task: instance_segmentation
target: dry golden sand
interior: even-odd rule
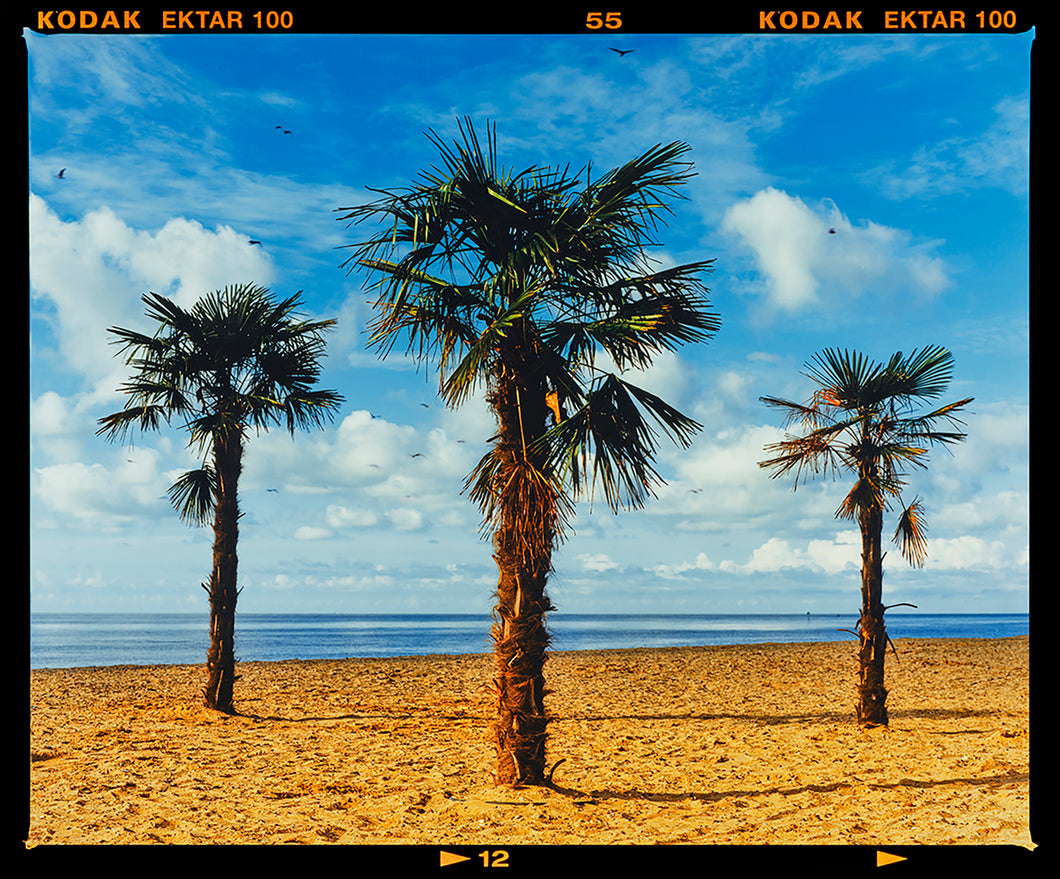
[[[239,716],[224,716],[199,706],[203,672],[200,666],[116,667],[31,671],[30,844],[299,843],[472,845],[659,843],[690,844],[1029,845],[1028,638],[996,640],[908,640],[888,660],[890,727],[865,730],[853,723],[855,656],[853,642],[552,653],[548,664],[549,766],[560,759],[551,788],[501,789],[491,783],[489,655],[243,663],[236,691]]]

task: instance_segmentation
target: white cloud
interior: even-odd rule
[[[734,205],[728,210],[723,221],[723,230],[737,236],[754,251],[759,269],[769,280],[769,299],[772,304],[788,312],[798,311],[817,300],[818,283],[811,254],[819,248],[822,234],[827,232],[823,220],[810,211],[802,201],[770,187],[745,200]]]
[[[344,481],[351,479],[358,481],[364,476],[375,480],[381,474],[387,474],[405,461],[411,452],[410,445],[414,444],[416,434],[414,428],[389,422],[382,418],[374,417],[368,410],[356,410],[343,419],[334,438],[334,446],[327,451],[330,467],[337,477]]]
[[[651,569],[653,573],[665,579],[679,579],[681,575],[689,571],[707,571],[716,570],[720,567],[711,562],[706,553],[699,552],[693,562],[684,562],[673,565],[664,563],[656,565]]]
[[[717,572],[744,577],[793,571],[815,572],[825,576],[833,576],[846,571],[855,572],[860,569],[861,536],[856,528],[835,532],[833,538],[796,541],[781,537],[772,537],[752,549],[744,562],[735,558],[716,559],[701,551],[692,561],[656,564],[649,569],[656,576],[671,580],[683,579],[689,573]],[[1026,548],[1009,549],[1001,540],[985,540],[976,536],[965,535],[952,538],[929,539],[927,569],[936,571],[951,570],[1009,570],[1026,565]],[[908,566],[896,551],[888,555],[892,560],[890,570],[903,569]],[[884,541],[888,540],[890,534],[884,533]]]
[[[42,116],[61,114],[73,132],[88,127],[102,116],[109,122],[120,121],[114,108],[144,107],[164,101],[170,104],[188,104],[200,102],[185,70],[169,61],[153,39],[111,39],[104,35],[81,34],[75,39],[58,41],[27,31],[25,36],[32,56],[33,110]],[[70,77],[70,70],[78,70],[78,76]],[[53,97],[63,99],[52,104]]]
[[[860,536],[856,530],[839,531],[830,539],[813,539],[799,543],[780,537],[772,537],[750,550],[745,561],[734,558],[723,558],[716,560],[705,552],[699,552],[692,561],[658,564],[651,567],[651,573],[668,580],[682,580],[689,574],[700,575],[704,573],[713,572],[746,578],[764,574],[776,574],[786,571],[806,571],[831,576],[847,570],[856,571],[860,564]]]
[[[973,536],[962,536],[953,538],[928,539],[928,557],[924,568],[928,570],[946,569],[969,570],[979,570],[986,569],[999,570],[1012,567],[1014,559],[1001,540],[989,541]]]
[[[35,469],[33,475],[33,492],[51,511],[72,516],[82,524],[106,528],[120,521],[139,521],[146,513],[172,510],[163,493],[169,484],[158,470],[159,456],[154,450],[140,448],[134,457],[110,468],[98,463],[88,464],[77,462],[55,464]]]
[[[909,291],[926,296],[937,295],[950,284],[948,266],[935,252],[939,242],[914,243],[910,233],[870,221],[855,226],[832,202],[823,202],[815,211],[801,199],[771,186],[729,207],[721,228],[751,251],[758,271],[764,279],[765,302],[770,311],[796,314],[827,301],[831,306],[870,292],[889,295]]]
[[[238,282],[269,283],[275,271],[268,259],[229,226],[210,231],[194,221],[176,217],[154,232],[133,229],[106,206],[93,211],[78,220],[63,221],[40,196],[30,195],[30,285],[37,313],[49,321],[55,334],[55,348],[70,366],[90,384],[98,385],[97,397],[110,398],[125,375],[106,327],[115,326],[149,330],[140,296],[149,291],[172,297],[187,307],[205,293]]]
[[[608,555],[604,553],[597,553],[595,554],[581,554],[576,557],[581,563],[581,567],[583,571],[603,572],[617,569],[621,566]]]
[[[52,436],[62,434],[67,430],[71,413],[70,407],[63,398],[53,391],[47,391],[31,404],[31,428],[34,434],[40,436]]]
[[[375,512],[363,509],[349,509],[342,505],[333,504],[328,506],[325,514],[328,524],[335,528],[356,527],[370,527],[378,524],[379,517]]]
[[[681,479],[691,485],[708,488],[724,486],[753,488],[759,487],[768,482],[768,474],[759,467],[758,462],[766,457],[765,446],[783,437],[782,432],[775,427],[756,425],[748,425],[719,431],[698,440],[692,450],[681,453],[676,463]]]
[[[983,131],[943,140],[917,149],[905,167],[899,169],[895,160],[874,169],[864,176],[878,185],[885,196],[892,199],[929,198],[986,186],[997,187],[1017,195],[1026,194],[1029,188],[1029,101],[1026,96],[1005,98],[994,106],[994,121]]]
[[[389,511],[386,515],[398,530],[405,531],[421,530],[426,526],[425,518],[419,510],[407,507],[402,507]]]
[[[82,454],[85,437],[91,435],[95,428],[95,421],[78,408],[79,401],[63,397],[53,391],[47,391],[30,403],[30,422],[31,452],[35,463],[42,463],[44,459],[56,462],[76,460]]]
[[[776,572],[786,568],[806,568],[833,574],[849,567],[856,569],[859,564],[860,538],[856,531],[838,532],[832,540],[810,540],[804,550],[794,546],[788,541],[778,538],[771,538],[752,552],[749,561],[738,569],[743,572],[750,573]]]
[[[294,536],[296,540],[304,541],[319,540],[326,539],[332,536],[332,532],[328,529],[312,526],[301,526],[295,530]]]

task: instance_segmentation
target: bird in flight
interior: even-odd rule
[[[251,245],[260,245],[263,243],[259,240],[253,240],[253,239],[248,242]]]
[[[837,231],[833,228],[830,228],[829,230],[829,234],[835,234],[836,232]]]
[[[626,54],[632,53],[635,50],[622,50],[610,47],[609,48],[613,51],[617,53],[621,56],[623,56]]]
[[[422,457],[424,453],[410,453],[409,457],[413,458]]]
[[[61,179],[65,179],[65,174],[66,168],[63,168],[56,175],[57,178]]]
[[[282,126],[278,125],[274,128],[281,130],[283,134],[291,134],[293,133],[289,130],[284,129]]]

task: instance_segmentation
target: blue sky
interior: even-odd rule
[[[323,432],[261,434],[248,443],[241,486],[241,612],[487,612],[497,576],[473,506],[459,491],[494,427],[480,399],[451,412],[439,404],[435,378],[396,354],[383,363],[365,349],[363,278],[340,271],[341,247],[359,237],[336,220],[336,209],[371,200],[366,187],[400,187],[437,159],[425,130],[453,139],[459,117],[495,121],[504,164],[614,168],[659,143],[688,142],[696,173],[653,255],[665,264],[716,258],[709,286],[724,325],[714,341],[659,360],[639,381],[705,425],[690,450],[662,445],[657,466],[668,482],[643,510],[618,514],[584,504],[558,554],[550,593],[560,612],[762,613],[855,612],[859,602],[857,528],[833,516],[849,486],[829,479],[792,489],[758,467],[766,443],[782,438],[778,414],[759,403],[762,394],[804,399],[812,388],[800,371],[822,347],[851,347],[877,359],[927,345],[945,345],[956,359],[948,400],[972,396],[965,444],[932,452],[929,469],[911,474],[909,488],[928,508],[929,557],[924,569],[910,569],[893,546],[885,564],[885,603],[911,602],[924,612],[1026,612],[1029,600],[1029,108],[1031,35],[938,36],[572,35],[38,36],[28,31],[30,128],[31,606],[34,611],[204,611],[212,533],[181,523],[164,496],[175,475],[195,464],[176,425],[123,446],[95,436],[97,418],[122,407],[125,369],[108,340],[109,325],[148,330],[139,296],[151,290],[186,304],[227,284],[254,281],[282,296],[300,290],[313,316],[337,318],[322,383],[347,397],[339,418]]]

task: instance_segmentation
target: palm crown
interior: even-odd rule
[[[296,427],[319,426],[333,415],[342,398],[335,391],[312,389],[320,373],[319,359],[325,352],[324,331],[334,325],[333,320],[311,321],[294,318],[301,301],[298,293],[278,302],[269,297],[267,289],[252,285],[234,285],[204,296],[189,310],[156,293],[143,295],[147,316],[160,324],[154,336],[119,327],[110,329],[137,375],[119,388],[129,396],[124,409],[100,419],[99,435],[122,439],[131,428],[155,429],[175,418],[183,418],[191,436],[189,445],[209,452],[218,438],[244,434],[247,429],[283,424],[293,433]],[[170,488],[170,496],[183,518],[202,523],[209,513],[216,474],[207,462],[200,469],[187,472]]]
[[[820,473],[853,471],[857,480],[838,509],[837,517],[855,519],[869,510],[888,510],[904,488],[907,464],[925,468],[929,446],[955,444],[967,436],[957,429],[939,429],[937,424],[954,428],[962,424],[955,414],[973,400],[969,397],[926,412],[916,410],[917,402],[937,397],[947,388],[952,372],[952,355],[942,347],[930,346],[906,356],[896,352],[887,363],[873,362],[859,353],[827,349],[813,356],[806,373],[818,386],[808,403],[798,403],[773,397],[761,397],[763,403],[786,411],[786,425],[801,424],[807,432],[766,446],[775,456],[759,463],[764,468],[773,468],[773,477],[795,472],[795,483]],[[926,555],[926,527],[921,503],[916,498],[901,513],[894,538],[910,564],[922,565]]]
[[[382,200],[346,211],[342,220],[388,217],[391,224],[357,248],[345,265],[363,267],[378,276],[371,288],[379,293],[371,340],[385,355],[402,335],[416,358],[437,357],[442,398],[451,406],[459,405],[476,387],[522,375],[522,407],[530,384],[543,388],[554,424],[545,435],[531,437],[539,476],[554,487],[568,478],[576,498],[600,482],[610,508],[641,505],[658,477],[650,464],[658,428],[685,445],[700,426],[654,395],[620,378],[625,369],[646,367],[658,352],[711,337],[721,322],[709,309],[700,275],[710,270],[713,259],[649,272],[644,250],[655,243],[651,235],[665,207],[661,199],[692,176],[678,160],[689,147],[678,143],[658,147],[594,181],[568,170],[531,167],[516,173],[498,167],[494,133],[484,152],[471,126],[461,125],[465,141],[450,148],[431,132],[443,165],[423,173],[421,182],[406,190],[386,192]],[[487,454],[469,481],[473,495],[489,518],[496,496],[497,461]],[[614,373],[603,369],[601,351],[612,361]]]

